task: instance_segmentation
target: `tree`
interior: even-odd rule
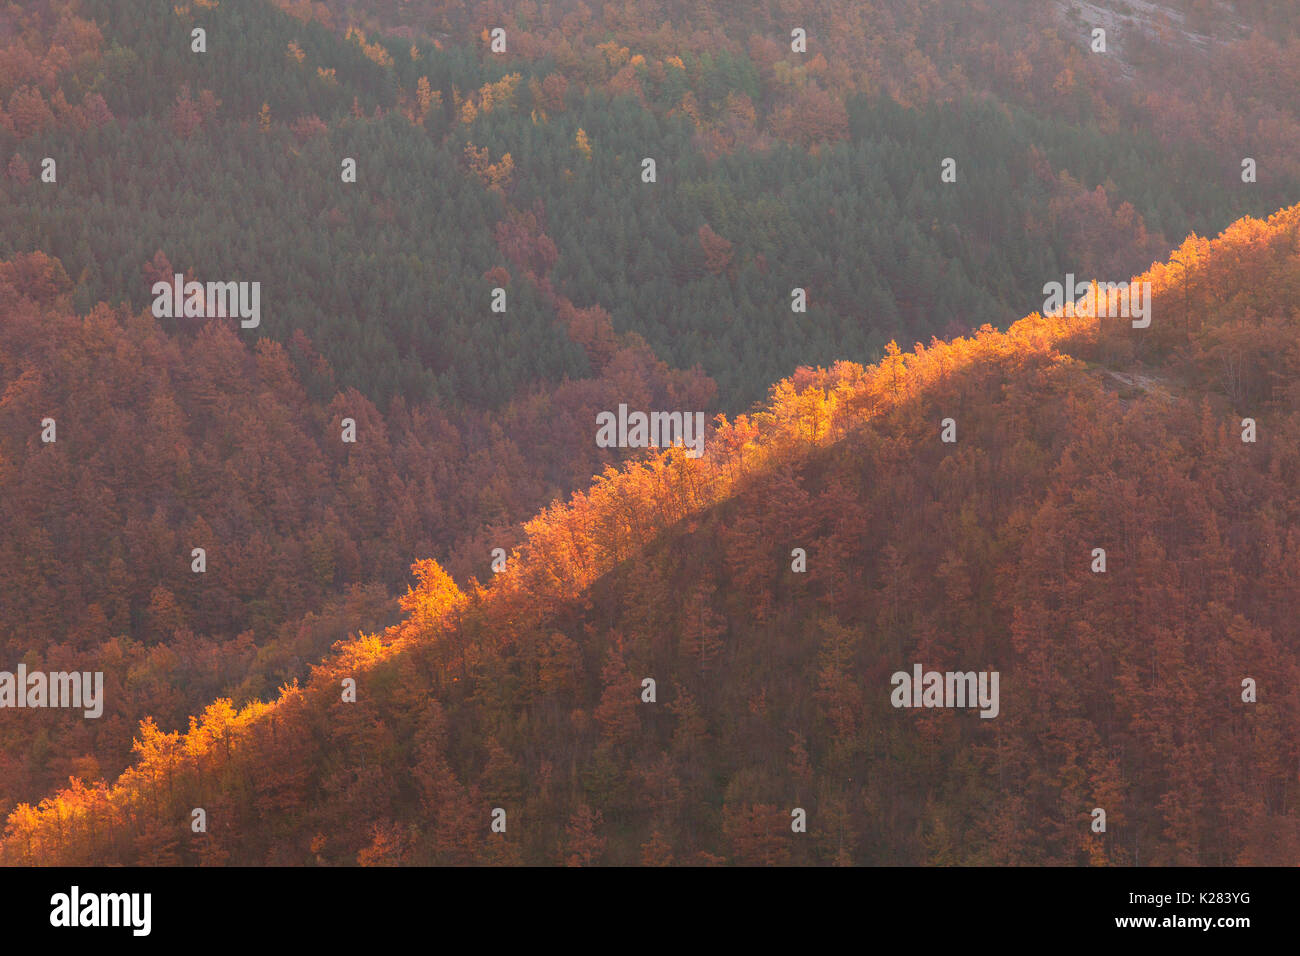
[[[590,866],[599,863],[606,846],[606,839],[598,833],[603,819],[599,811],[594,811],[584,802],[580,802],[571,817],[566,830],[566,866]]]

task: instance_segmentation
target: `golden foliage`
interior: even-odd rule
[[[432,90],[427,76],[421,76],[417,82],[416,97],[418,114],[417,121],[422,125],[432,106],[441,103],[441,92]]]
[[[493,109],[503,106],[508,107],[513,105],[518,87],[522,78],[520,73],[515,73],[503,77],[494,83],[485,84],[478,92],[479,108],[483,113],[490,113]]]
[[[464,152],[465,159],[471,171],[490,189],[501,191],[508,189],[511,184],[514,168],[513,159],[510,153],[505,153],[497,163],[491,163],[488,148],[477,148],[471,143],[467,143]]]
[[[400,608],[409,614],[410,620],[423,630],[428,630],[442,623],[446,616],[460,605],[465,597],[452,579],[434,559],[424,559],[411,566],[417,580],[417,585],[408,588],[406,594],[399,599]]]
[[[356,27],[349,27],[346,35],[347,39],[355,41],[359,46],[366,57],[380,66],[392,66],[394,61],[383,45],[377,42],[372,44],[367,43],[364,33]]]

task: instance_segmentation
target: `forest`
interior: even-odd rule
[[[11,814],[3,846],[6,861],[241,864],[794,863],[1283,864],[1300,853],[1300,814],[1293,801],[1300,695],[1289,599],[1300,595],[1300,541],[1291,530],[1300,462],[1300,349],[1293,344],[1300,273],[1300,206],[1263,221],[1243,219],[1210,244],[1190,240],[1177,252],[1197,264],[1202,283],[1182,314],[1177,267],[1157,264],[1149,274],[1161,314],[1177,316],[1150,337],[1108,317],[1031,315],[1001,333],[991,328],[905,353],[891,344],[882,363],[804,370],[773,387],[768,405],[719,426],[712,455],[692,460],[680,448],[606,472],[587,490],[538,514],[505,572],[464,590],[431,558],[415,562],[400,623],[346,643],[269,703],[216,700],[179,733],[142,723],[131,767],[112,785],[81,782]],[[886,706],[893,662],[914,659],[958,667],[997,662],[1004,677],[1003,720],[994,728],[961,711],[906,713]],[[818,822],[805,841],[789,832],[789,806],[805,808]],[[1109,806],[1113,829],[1099,836],[1085,825],[1094,802]],[[948,448],[937,438],[942,415],[956,416],[963,436]],[[197,836],[185,827],[193,806],[220,822]],[[489,808],[503,809],[514,828],[488,833]],[[1253,674],[1265,690],[1247,706],[1238,689]],[[1109,552],[1106,574],[1088,568],[1094,545]],[[797,575],[787,556],[806,544],[809,569]],[[1257,441],[1242,441],[1243,416],[1261,425]],[[645,701],[644,678],[652,675],[662,699]]]
[[[0,861],[9,864],[1286,864],[1298,858],[1296,634],[1287,609],[1300,586],[1296,510],[1300,23],[1292,3],[1164,2],[1159,23],[1128,22],[1100,57],[1078,4],[977,0],[952,8],[911,0],[854,3],[523,0],[188,0],[144,17],[122,0],[37,0],[0,11],[0,668],[103,670],[106,716],[0,709]],[[942,669],[1001,669],[1001,716],[892,710],[888,676],[918,660]],[[1040,315],[1043,283],[1066,275],[1153,282],[1155,323],[1147,331],[1095,316]],[[701,411],[710,422],[706,455],[598,447],[594,421],[620,406]],[[154,318],[151,288],[172,278],[261,282],[262,322]],[[1089,832],[1088,810],[1110,806],[1110,833]],[[790,833],[791,808],[809,812],[807,839]],[[210,832],[190,832],[192,808],[205,807]],[[511,820],[505,835],[487,828],[494,807]],[[1257,704],[1240,700],[1246,677],[1262,686]]]

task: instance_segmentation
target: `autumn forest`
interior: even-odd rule
[[[117,0],[0,2],[0,863],[12,866],[832,866],[1294,866],[1300,863],[1300,270],[1300,8],[1289,2],[646,0],[200,0],[146,6]],[[29,694],[21,674],[101,674],[100,716]],[[994,700],[952,699],[952,674],[991,677]],[[666,445],[700,415],[699,453]],[[923,673],[950,677],[930,698]],[[1060,308],[1046,290],[1070,276]]]

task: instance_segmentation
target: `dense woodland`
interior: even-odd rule
[[[1295,862],[1295,633],[1285,614],[1294,581],[1295,210],[1254,222],[1300,197],[1300,26],[1293,3],[1164,2],[1161,17],[1112,30],[1113,55],[1090,54],[1087,19],[1068,2],[552,2],[188,0],[147,16],[123,0],[42,0],[0,8],[0,668],[104,670],[110,707],[99,721],[57,711],[0,711],[0,812],[10,812],[4,862],[934,862],[1174,863]],[[886,676],[917,658],[937,667],[1001,667],[1006,705],[998,721],[892,711]],[[629,456],[593,445],[593,415],[619,405],[720,413],[705,462]],[[1148,332],[1032,315],[1043,283],[1075,274],[1117,282],[1151,267],[1158,320]],[[262,324],[151,317],[151,283],[172,277],[261,281]],[[493,805],[511,808],[510,838],[493,841],[480,822]],[[1250,674],[1270,689],[1246,712],[1231,690]],[[1259,444],[1238,446],[1233,423],[1250,414],[1264,424]],[[1104,841],[1087,833],[1087,809],[1115,805]],[[188,810],[202,804],[215,822],[207,837],[189,834]],[[337,682],[352,673],[363,685],[358,705],[340,703]],[[793,805],[814,817],[806,842],[788,834]],[[1113,554],[1109,575],[1084,574],[1092,546]],[[491,549],[518,547],[506,575],[489,573]],[[960,422],[958,446],[937,444],[938,420]],[[661,704],[639,703],[641,677],[657,677]],[[793,547],[809,551],[809,574],[789,573]],[[488,30],[507,29],[507,52],[490,53]],[[791,27],[807,29],[808,53],[790,50]],[[358,422],[357,444],[339,442],[342,418]],[[190,572],[193,547],[207,549],[209,571]],[[1244,156],[1258,160],[1258,183],[1241,182]],[[41,443],[44,417],[58,420],[58,443]],[[207,30],[207,54],[190,51],[193,27]],[[939,182],[943,158],[956,159],[957,183]],[[791,312],[792,288],[807,289],[808,311]]]
[[[140,270],[158,254],[186,274],[263,278],[267,317],[256,333],[283,340],[304,331],[348,384],[383,403],[398,395],[496,408],[530,386],[590,374],[589,358],[571,337],[554,335],[555,314],[531,280],[547,277],[579,307],[601,309],[618,331],[636,331],[674,368],[700,366],[719,384],[721,408],[740,411],[799,364],[875,359],[885,343],[1006,323],[1036,306],[1043,276],[1093,272],[1117,281],[1142,269],[1190,231],[1215,232],[1243,213],[1263,214],[1293,200],[1300,182],[1300,69],[1223,75],[1220,103],[1162,104],[1119,94],[1105,57],[1083,58],[1060,23],[1052,40],[1007,29],[1006,11],[1046,27],[1044,4],[1009,3],[954,18],[943,5],[896,4],[892,44],[937,30],[933,63],[918,49],[850,52],[843,39],[881,34],[873,4],[835,5],[843,20],[810,18],[814,54],[790,53],[786,28],[739,36],[744,4],[711,29],[647,31],[659,3],[614,24],[545,28],[524,2],[507,18],[489,4],[453,5],[461,15],[401,4],[403,20],[460,31],[446,39],[368,35],[334,16],[303,21],[268,4],[191,3],[157,20],[112,0],[86,0],[50,25],[33,12],[24,45],[0,77],[0,155],[11,156],[4,197],[10,210],[0,255],[39,249],[59,258],[77,283],[80,310],[100,300],[144,306],[151,300]],[[489,54],[477,24],[511,24],[507,54]],[[46,190],[33,174],[40,157],[60,157],[64,182]],[[534,249],[506,246],[514,216],[529,216]],[[1159,127],[1150,114],[1196,112],[1195,129]],[[1259,32],[1215,54],[1228,66],[1263,40]],[[211,55],[191,54],[188,31],[201,21],[210,36]],[[1238,165],[1245,154],[1258,159],[1261,181],[1243,189]],[[505,317],[489,312],[490,289],[504,283],[511,300]],[[943,158],[956,159],[959,183],[936,186]],[[791,315],[791,288],[809,290],[808,313]],[[640,161],[656,158],[660,182],[641,184]],[[341,158],[358,159],[357,183],[342,186]],[[1015,58],[1003,65],[989,47],[995,37]],[[934,88],[911,89],[929,71]]]
[[[1300,206],[1267,221],[1243,220],[1212,244],[1191,240],[1177,251],[1198,270],[1195,295],[1184,299],[1176,266],[1151,271],[1161,326],[1135,331],[1127,320],[1028,316],[1004,334],[991,329],[906,353],[891,347],[879,365],[806,369],[773,387],[769,404],[718,428],[711,454],[693,461],[677,451],[606,472],[591,488],[530,521],[527,540],[489,587],[460,588],[434,560],[417,561],[401,624],[350,642],[271,703],[215,702],[181,734],[143,725],[133,766],[112,786],[81,783],[11,815],[3,848],[9,862],[288,863],[815,863],[1286,864],[1300,855],[1300,812],[1295,797],[1300,699],[1292,602],[1300,596],[1300,540],[1293,530],[1300,463],[1300,348],[1294,346],[1300,285]],[[984,722],[973,712],[892,710],[887,675],[911,660],[941,669],[1000,669],[1002,714]],[[189,832],[189,810],[202,806],[215,824],[203,835]],[[790,833],[789,807],[810,812],[808,834]],[[1089,811],[1108,807],[1108,832],[1091,833]],[[956,444],[938,440],[943,416],[959,422]],[[1241,678],[1258,679],[1258,703],[1241,702]],[[507,833],[488,832],[493,807],[507,809]],[[792,573],[789,553],[806,545],[809,571]],[[1109,551],[1107,574],[1088,567],[1095,546]],[[1241,418],[1257,419],[1258,442],[1241,441]],[[658,701],[641,701],[642,677],[657,679]],[[343,678],[358,680],[357,702],[341,701]]]
[[[391,619],[413,555],[458,552],[457,573],[487,575],[490,551],[515,541],[513,526],[614,459],[614,453],[571,441],[603,409],[629,399],[664,407],[698,407],[712,401],[713,385],[699,376],[671,372],[643,346],[619,346],[602,375],[521,397],[496,416],[395,400],[386,416],[355,389],[337,390],[331,368],[300,335],[285,346],[266,338],[250,349],[219,319],[188,336],[169,336],[151,315],[100,305],[83,317],[71,309],[71,282],[56,261],[37,252],[0,265],[0,383],[0,488],[0,607],[0,646],[11,663],[23,658],[32,669],[105,669],[116,708],[97,722],[54,711],[0,711],[3,794],[11,798],[59,784],[74,770],[83,775],[126,764],[137,723],[148,715],[177,727],[206,699],[228,693],[241,700],[271,694],[281,681],[297,677],[347,632]],[[44,445],[37,425],[48,416],[56,422],[58,441]],[[208,569],[202,576],[191,571],[191,551],[206,550]],[[334,394],[328,403],[310,401],[306,381]],[[340,441],[344,417],[356,422],[356,444]]]

